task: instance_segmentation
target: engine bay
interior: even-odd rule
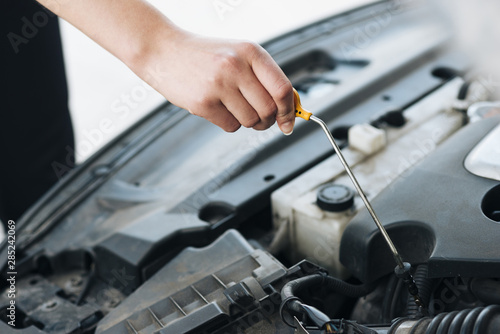
[[[0,298],[0,333],[42,334],[55,333],[137,334],[328,333],[404,334],[409,333],[500,333],[500,256],[496,247],[500,236],[500,112],[493,85],[451,43],[452,33],[429,13],[430,9],[417,2],[404,5],[391,1],[374,4],[321,21],[270,41],[264,46],[275,58],[300,94],[303,104],[324,119],[404,260],[412,264],[411,270],[424,306],[417,305],[403,280],[394,273],[395,261],[343,168],[320,129],[298,119],[293,135],[285,138],[276,127],[257,133],[246,128],[229,135],[167,102],[84,163],[48,193],[17,223],[16,330],[9,326],[8,275],[2,281],[4,292]],[[8,261],[6,250],[0,256],[4,270]]]

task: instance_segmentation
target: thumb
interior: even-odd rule
[[[282,132],[286,135],[291,135],[293,131],[295,120],[295,108],[293,100],[293,92],[291,93],[292,97],[286,100],[292,101],[286,104],[291,107],[284,109],[278,109],[276,116],[276,120],[278,125]]]
[[[290,135],[293,131],[295,120],[295,110],[293,92],[293,88],[291,83],[282,70],[272,58],[264,49],[260,48],[258,53],[252,58],[252,67],[257,78],[267,91],[276,104],[277,109],[276,116],[276,120],[282,132],[287,135]]]

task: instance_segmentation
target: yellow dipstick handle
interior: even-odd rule
[[[312,115],[313,114],[305,110],[302,106],[300,101],[300,97],[296,89],[294,88],[293,87],[294,97],[295,113],[296,117],[299,117],[305,120],[309,120]]]

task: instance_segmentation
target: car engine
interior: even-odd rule
[[[500,109],[493,80],[475,67],[452,43],[453,33],[433,15],[433,9],[419,2],[383,1],[329,18],[272,40],[264,45],[286,73],[301,96],[303,105],[324,119],[403,259],[409,263],[421,300],[420,306],[408,291],[407,283],[395,273],[395,260],[325,136],[316,125],[297,119],[294,134],[285,138],[276,127],[257,133],[246,128],[230,135],[166,102],[67,176],[15,224],[15,270],[9,269],[8,238],[3,242],[0,257],[3,293],[0,297],[0,333],[39,334],[175,334],[292,333],[303,334],[364,333],[369,334],[500,333],[500,230]]]

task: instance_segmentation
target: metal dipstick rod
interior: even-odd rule
[[[311,120],[320,125],[334,149],[343,166],[367,209],[390,249],[392,253],[397,266],[395,269],[395,274],[407,283],[409,292],[414,299],[416,304],[421,307],[424,307],[422,302],[418,294],[418,288],[410,272],[411,266],[408,262],[404,262],[402,258],[386,230],[380,221],[373,208],[343,155],[333,136],[324,121],[304,109],[301,105],[299,96],[296,90],[294,88],[294,95],[296,112],[296,116],[307,120]]]
[[[404,264],[402,258],[383,225],[381,223],[374,210],[372,206],[358,182],[352,171],[350,167],[346,161],[339,147],[335,141],[332,135],[324,121],[313,115],[311,115],[309,120],[313,121],[321,126],[327,136],[335,151],[358,193],[365,205],[375,223],[382,234],[390,249],[397,264],[400,268],[404,268]]]

